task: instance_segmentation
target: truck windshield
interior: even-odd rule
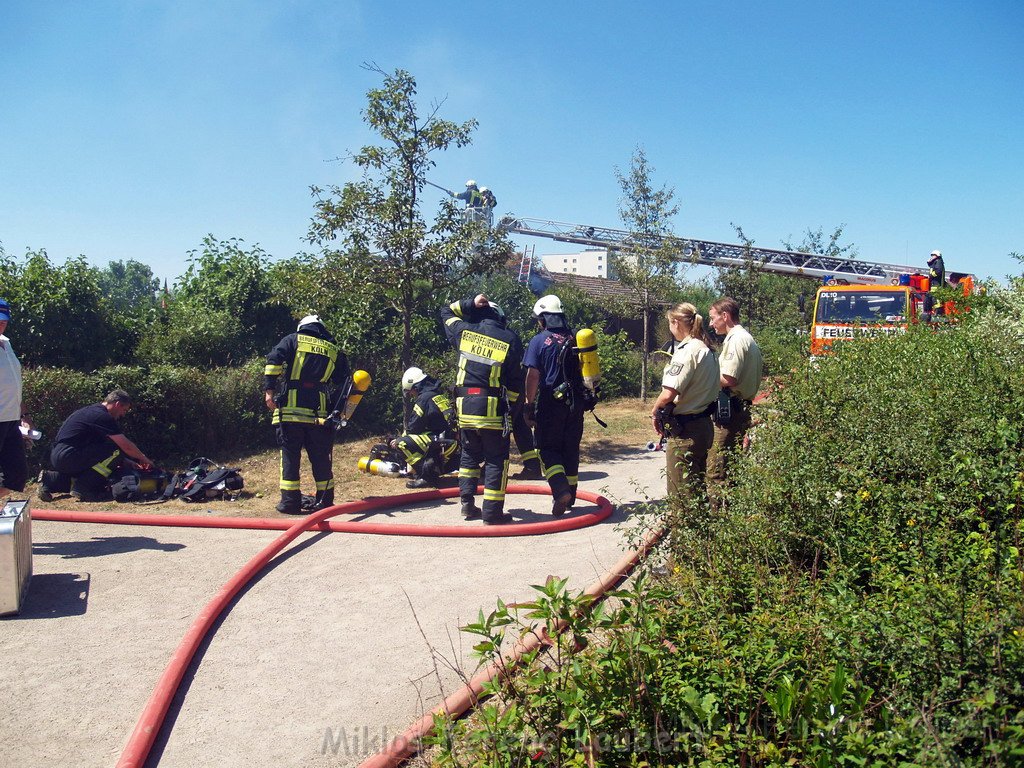
[[[881,324],[905,321],[907,313],[906,291],[881,292],[867,290],[863,291],[820,291],[817,306],[816,323],[866,323]]]

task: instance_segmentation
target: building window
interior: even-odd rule
[[[572,270],[573,274],[574,273],[577,271],[575,267],[573,267]]]
[[[603,257],[604,256],[600,254],[596,256],[598,261],[602,261]]]

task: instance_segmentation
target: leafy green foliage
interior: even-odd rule
[[[716,507],[652,507],[644,514],[669,526],[665,576],[616,595],[616,607],[586,615],[583,596],[570,596],[559,579],[539,588],[541,596],[517,614],[504,606],[465,629],[483,638],[476,648],[483,661],[496,662],[510,640],[539,633],[544,642],[496,683],[478,721],[442,725],[439,763],[458,765],[717,765],[748,766],[1019,765],[1024,758],[1024,507],[1024,433],[1018,419],[1024,403],[1023,279],[949,325],[912,329],[904,335],[840,346],[834,355],[788,374],[761,417],[750,451],[738,458],[726,499]]]

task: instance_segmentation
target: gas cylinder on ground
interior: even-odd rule
[[[358,469],[363,472],[370,474],[386,477],[400,477],[402,468],[397,463],[378,459],[372,459],[368,456],[363,456],[358,461]]]

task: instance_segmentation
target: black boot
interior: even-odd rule
[[[302,514],[302,498],[301,491],[281,491],[281,501],[276,505],[276,509],[279,513],[288,514]]]
[[[318,491],[315,498],[314,510],[318,511],[334,505],[334,488],[323,491]]]
[[[474,496],[461,496],[461,514],[465,520],[473,520],[481,518],[481,513],[480,509],[476,507]]]
[[[521,471],[512,476],[512,478],[520,481],[533,480],[540,480],[544,479],[543,473],[539,459],[530,459],[525,462]]]
[[[406,487],[412,489],[419,489],[431,487],[436,487],[439,483],[439,476],[435,462],[431,459],[426,459],[421,463],[417,477],[407,482]]]

